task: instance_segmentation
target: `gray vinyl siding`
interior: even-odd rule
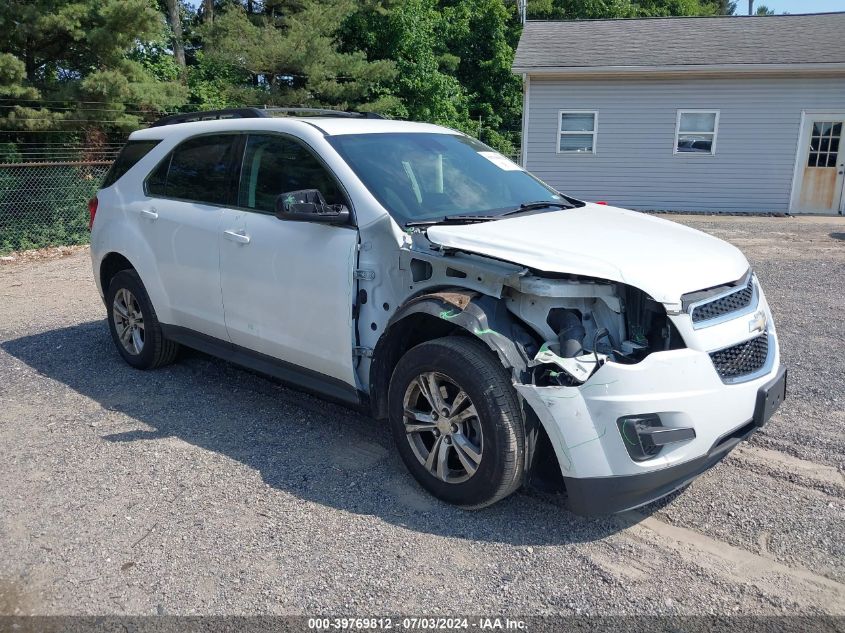
[[[575,80],[530,78],[525,168],[563,192],[587,200],[603,200],[615,205],[648,210],[730,211],[788,211],[803,110],[845,109],[845,77],[795,77],[764,78],[612,79]],[[674,154],[676,119],[678,109],[720,110],[716,155]],[[598,110],[597,155],[557,153],[559,110]]]

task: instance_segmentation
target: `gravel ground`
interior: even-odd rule
[[[845,363],[841,332],[845,270],[845,221],[835,218],[752,218],[673,215],[669,218],[711,232],[741,247],[757,270],[774,310],[790,377],[788,401],[762,431],[682,493],[634,513],[603,519],[576,518],[546,496],[522,492],[487,510],[465,513],[423,494],[404,469],[382,424],[198,353],[187,352],[178,364],[155,372],[136,372],[124,364],[112,346],[84,248],[0,263],[0,614],[461,614],[845,614],[845,432]]]

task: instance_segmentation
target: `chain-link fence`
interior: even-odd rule
[[[101,181],[112,161],[27,162],[0,164],[0,253],[48,246],[82,244],[89,240],[87,201],[95,195]]]

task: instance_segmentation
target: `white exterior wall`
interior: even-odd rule
[[[644,210],[730,211],[788,211],[803,110],[845,110],[845,77],[692,78],[592,79],[548,79],[531,76],[525,116],[528,116],[523,161],[527,169],[563,192],[584,199]],[[720,110],[716,155],[674,154],[677,110]],[[595,155],[557,153],[559,110],[598,110],[598,135]]]

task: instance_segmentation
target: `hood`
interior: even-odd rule
[[[642,290],[661,303],[678,304],[683,294],[734,281],[742,277],[749,267],[747,260],[737,248],[719,239],[677,223],[641,213],[613,207],[588,203],[584,207],[526,215],[478,224],[433,226],[427,230],[428,239],[439,245],[501,259],[544,272],[576,274],[624,283]]]

